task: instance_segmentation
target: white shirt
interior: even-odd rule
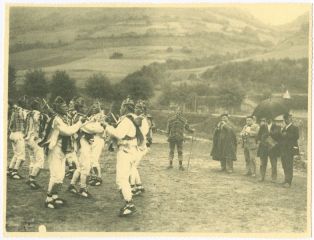
[[[136,135],[136,129],[134,125],[131,120],[127,117],[126,116],[122,116],[119,121],[117,127],[115,128],[111,126],[107,126],[106,128],[106,132],[111,135],[118,139],[118,145],[126,145],[137,146],[137,139],[133,137],[137,136]],[[135,139],[127,140],[121,140],[126,137],[127,136]],[[134,114],[131,115],[135,118],[136,118],[136,115]]]
[[[61,146],[61,139],[57,139],[59,135],[64,136],[70,136],[76,133],[82,125],[82,123],[83,122],[79,121],[75,124],[70,126],[63,122],[63,120],[58,116],[56,116],[53,121],[52,128],[52,132],[48,140],[49,144],[49,148],[50,150],[54,148],[57,144],[60,148]]]
[[[145,116],[141,116],[143,117],[142,122],[140,129],[145,139],[146,139],[146,135],[148,134],[150,127],[149,123],[146,117]]]

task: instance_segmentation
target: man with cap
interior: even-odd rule
[[[230,122],[229,121],[229,114],[225,113],[221,115],[221,121],[217,125],[214,131],[213,144],[211,153],[212,159],[220,161],[221,167],[222,172],[233,173],[233,161],[236,161],[237,142],[236,135]]]
[[[45,205],[48,208],[55,209],[59,207],[64,205],[65,201],[63,199],[59,198],[58,194],[62,185],[65,174],[65,157],[66,153],[73,151],[73,147],[71,143],[71,136],[77,132],[82,126],[86,119],[80,117],[76,124],[71,125],[70,119],[67,116],[67,107],[66,103],[62,98],[58,96],[54,102],[54,110],[56,114],[52,119],[52,123],[49,130],[47,130],[46,135],[48,135],[47,141],[43,145],[48,148],[48,155],[47,159],[49,164],[50,177]]]
[[[90,198],[91,196],[87,189],[87,179],[89,175],[91,168],[91,162],[93,157],[92,154],[92,149],[94,142],[94,138],[96,134],[100,134],[104,131],[102,127],[99,122],[94,121],[90,121],[81,127],[78,133],[77,141],[78,151],[78,166],[74,173],[69,187],[68,186],[68,191],[72,193],[77,194],[85,198]],[[86,106],[85,102],[83,98],[79,97],[75,103],[75,109],[77,112],[76,118],[82,117],[86,118]],[[79,181],[80,183],[80,189],[78,192],[74,185]]]
[[[282,164],[284,171],[285,179],[283,183],[284,188],[285,187],[291,187],[293,176],[293,164],[294,156],[299,155],[298,138],[299,140],[299,131],[298,127],[293,124],[292,115],[289,113],[283,116],[285,125],[282,130],[282,136],[280,144],[281,146],[281,156]]]
[[[273,122],[271,119],[261,118],[260,121],[260,126],[259,131],[257,135],[258,149],[257,156],[260,157],[260,171],[261,177],[260,181],[263,182],[265,178],[267,167],[268,162],[268,158],[270,159],[272,174],[271,173],[272,182],[276,182],[277,176],[277,160],[280,155],[280,151],[278,142],[280,141],[281,133],[281,127],[277,125],[275,119]]]
[[[13,110],[10,119],[9,123],[9,127],[10,133],[9,138],[12,144],[13,152],[13,156],[10,162],[8,170],[8,176],[19,181],[22,177],[18,173],[20,167],[25,160],[25,142],[24,138],[25,126],[25,122],[28,111],[25,109],[26,105],[26,101],[25,96],[19,99],[17,103],[13,106]]]
[[[169,164],[168,169],[172,169],[173,167],[173,162],[175,147],[177,147],[178,156],[179,164],[179,170],[184,171],[183,162],[183,150],[184,132],[185,130],[189,132],[189,133],[193,133],[195,129],[191,129],[188,124],[187,120],[182,116],[182,110],[178,107],[174,115],[169,117],[167,124],[167,133],[170,151],[169,154]]]
[[[120,210],[119,216],[121,217],[130,215],[137,211],[132,199],[132,193],[130,184],[129,179],[131,175],[132,168],[133,168],[140,155],[138,147],[142,145],[144,141],[144,137],[141,132],[139,123],[134,121],[137,117],[134,113],[134,109],[135,105],[133,99],[128,98],[122,102],[120,110],[120,119],[119,119],[116,127],[111,126],[105,122],[102,124],[106,131],[106,133],[116,138],[118,141],[117,161],[116,166],[116,182],[121,193],[125,201],[125,205]]]
[[[145,116],[146,110],[146,105],[144,101],[140,100],[136,103],[135,108],[135,114],[138,116],[135,118],[135,122],[136,120],[140,126],[141,133],[143,134],[144,140],[140,146],[138,147],[139,153],[138,159],[136,160],[134,165],[131,171],[130,182],[132,190],[132,194],[134,195],[138,195],[144,192],[145,191],[143,185],[142,187],[142,183],[138,169],[138,167],[140,162],[147,153],[148,152],[147,141],[147,135],[149,131],[149,124],[146,115]]]
[[[256,124],[254,124],[254,121],[252,116],[247,116],[246,120],[246,124],[242,130],[240,134],[240,137],[241,135],[243,141],[244,155],[246,163],[246,171],[247,171],[246,175],[249,176],[256,177],[256,165],[257,145],[257,135],[259,130],[259,126]]]
[[[28,151],[30,161],[29,170],[29,179],[26,183],[33,189],[38,189],[40,186],[37,184],[36,179],[39,174],[41,169],[43,169],[44,165],[44,149],[38,145],[38,144],[43,136],[44,129],[40,126],[47,124],[44,121],[48,120],[40,111],[40,104],[39,99],[34,99],[31,104],[31,110],[28,114],[26,120],[25,140]]]

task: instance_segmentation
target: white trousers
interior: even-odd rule
[[[35,140],[33,136],[32,136],[26,141],[30,162],[30,166],[29,164],[30,171],[30,175],[35,176],[39,169],[43,169],[44,167],[44,150],[42,147],[38,146],[38,142],[36,141]]]
[[[11,140],[13,151],[13,156],[10,163],[9,168],[16,169],[18,169],[22,160],[23,162],[25,159],[25,143],[24,136],[22,132],[12,132],[10,135],[9,139]]]
[[[47,158],[49,166],[50,174],[50,180],[49,185],[51,186],[54,184],[63,183],[63,181],[65,174],[65,155],[62,151],[61,146],[62,145],[58,143],[53,149],[49,150],[48,154],[48,158]]]
[[[77,181],[80,176],[80,187],[82,188],[86,188],[87,186],[87,177],[89,174],[91,167],[92,152],[92,148],[93,142],[91,145],[83,136],[80,140],[80,144],[81,146],[79,150],[78,157],[78,166],[73,175],[71,182],[72,185],[76,184]]]
[[[145,145],[145,148],[139,149],[138,152],[138,156],[134,164],[134,166],[132,166],[130,180],[131,185],[139,184],[143,183],[141,181],[140,175],[138,169],[140,162],[147,153],[148,151],[148,149]]]
[[[100,169],[100,159],[104,146],[104,141],[101,137],[97,136],[95,136],[94,139],[94,141],[91,147],[91,156],[92,154],[91,163],[91,167],[95,167],[99,169]]]
[[[77,166],[78,161],[78,157],[77,156],[76,151],[72,151],[74,152],[67,153],[65,157],[66,157],[66,161],[69,163],[75,163]]]
[[[132,171],[135,166],[135,163],[138,158],[139,154],[138,150],[135,145],[134,147],[129,148],[119,147],[117,154],[116,173],[116,182],[118,186],[118,187],[122,192],[123,196],[126,201],[130,201],[132,198],[132,194],[129,180]]]

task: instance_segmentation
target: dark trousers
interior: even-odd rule
[[[285,182],[290,184],[291,185],[293,177],[293,154],[285,153],[283,153],[281,159],[285,177]]]
[[[233,160],[229,158],[224,158],[220,160],[221,167],[222,171],[232,172],[233,170]]]
[[[175,147],[177,147],[178,159],[180,164],[182,164],[183,158],[183,140],[170,140],[169,143],[170,152],[169,153],[169,160],[171,165],[174,157]]]
[[[269,156],[267,155],[259,158],[261,163],[260,168],[260,172],[262,180],[266,179],[265,178],[267,167],[268,161],[268,157],[270,160],[272,172],[271,176],[272,180],[276,180],[277,178],[277,157],[273,156]]]

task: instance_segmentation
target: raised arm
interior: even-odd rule
[[[119,125],[115,128],[109,125],[106,126],[106,132],[111,135],[118,139],[123,139],[127,134],[130,128],[130,124],[134,124],[127,118],[125,118],[118,124]]]
[[[59,130],[60,135],[65,136],[70,136],[76,133],[82,125],[82,123],[83,122],[79,121],[73,125],[70,126],[66,124],[58,117],[56,117],[53,124],[54,127]]]
[[[88,133],[93,134],[100,134],[104,132],[104,129],[99,122],[93,122],[95,121],[91,122],[90,122],[81,127],[81,130]]]

